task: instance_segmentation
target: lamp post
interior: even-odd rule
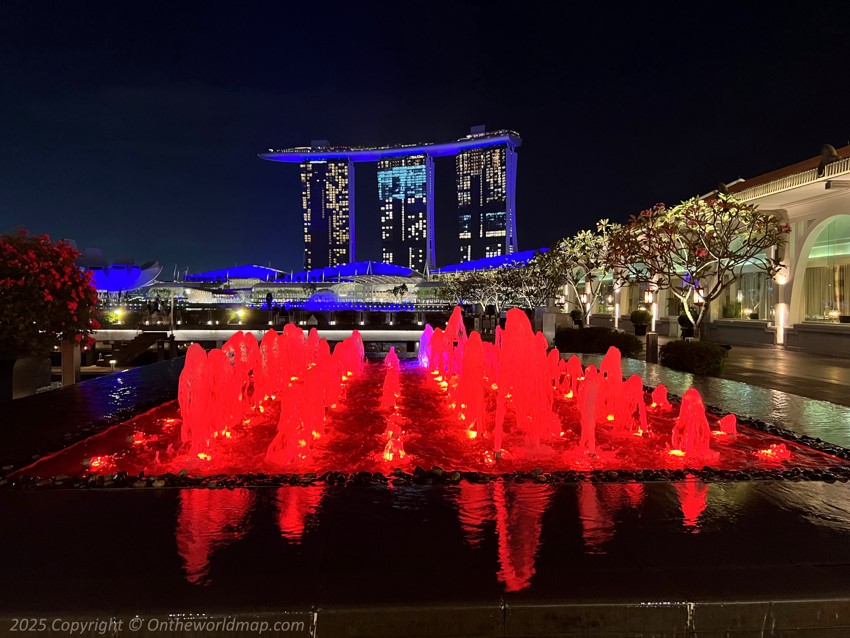
[[[775,308],[776,334],[776,345],[785,345],[785,331],[788,320],[788,305],[785,301],[784,297],[785,293],[784,287],[789,278],[789,271],[787,266],[782,265],[775,274],[774,279],[778,286],[777,293],[777,302]]]
[[[657,309],[655,284],[651,283],[644,294],[644,302],[649,307],[652,317],[650,331],[654,333],[656,329]]]

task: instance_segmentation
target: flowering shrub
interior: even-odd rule
[[[96,319],[97,292],[93,286],[91,273],[81,271],[74,262],[80,253],[65,242],[53,243],[47,235],[34,236],[20,230],[16,235],[0,235],[0,356],[45,355],[62,340],[69,340],[90,345],[95,341],[89,335],[101,326]]]

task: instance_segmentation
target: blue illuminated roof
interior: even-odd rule
[[[184,277],[184,281],[191,282],[222,282],[231,279],[244,279],[275,280],[280,276],[284,274],[283,271],[267,267],[254,265],[242,265],[228,268],[197,273],[189,274]]]
[[[92,272],[94,285],[97,291],[114,293],[134,290],[151,284],[162,271],[162,267],[156,262],[143,269],[137,265],[114,264],[106,267],[94,266],[86,268]]]
[[[487,270],[517,263],[524,264],[528,262],[538,253],[546,252],[549,248],[540,248],[540,249],[515,252],[510,254],[483,258],[462,263],[445,266],[431,271],[438,274],[442,273],[461,272],[479,270]]]
[[[412,269],[392,264],[372,261],[359,261],[337,266],[298,272],[284,275],[277,281],[292,282],[310,282],[337,281],[341,279],[349,279],[356,276],[375,275],[409,277],[415,273]]]
[[[299,163],[306,160],[350,159],[354,161],[374,162],[384,158],[405,155],[427,154],[434,157],[455,155],[464,150],[507,144],[513,147],[519,147],[522,141],[518,134],[512,131],[497,131],[495,132],[469,135],[454,142],[442,143],[426,143],[377,147],[301,147],[278,150],[259,154],[260,158],[271,161]]]

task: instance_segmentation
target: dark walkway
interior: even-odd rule
[[[727,379],[845,406],[850,406],[850,359],[815,355],[776,348],[753,347],[734,345],[729,352],[729,356],[722,378]],[[666,343],[669,339],[663,337],[659,339],[660,344]]]
[[[841,405],[850,406],[850,359],[814,355],[778,349],[737,346],[733,346],[723,376],[725,378],[815,399],[827,401]]]

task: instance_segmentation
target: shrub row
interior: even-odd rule
[[[676,370],[698,374],[717,376],[722,374],[728,355],[728,349],[718,344],[699,341],[671,341],[660,348],[659,355],[661,364]]]
[[[643,346],[642,341],[633,334],[617,331],[604,327],[589,327],[580,329],[572,328],[564,328],[557,331],[555,337],[555,345],[560,352],[589,353],[605,353],[612,346],[617,347],[625,357],[637,358],[641,353]]]

